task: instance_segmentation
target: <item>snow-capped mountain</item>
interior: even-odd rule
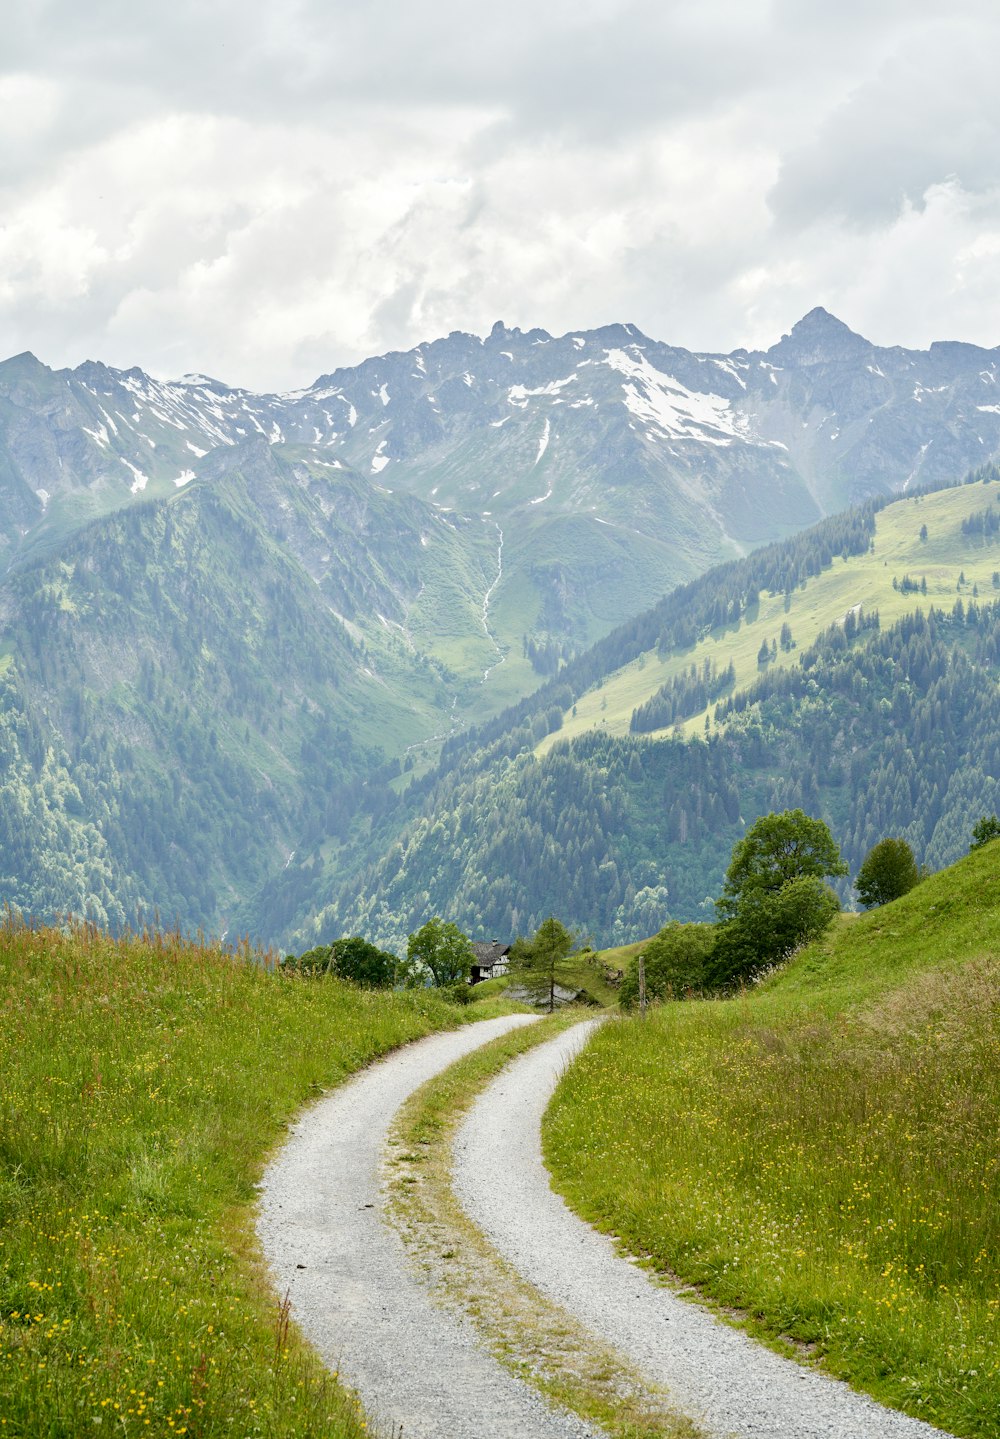
[[[27,354],[0,364],[0,554],[8,562],[83,520],[227,471],[249,441],[307,450],[313,472],[351,470],[384,490],[405,491],[440,509],[485,519],[504,541],[506,568],[493,604],[502,626],[506,603],[510,629],[580,645],[708,564],[798,528],[860,497],[959,474],[1000,450],[999,351],[941,342],[924,352],[874,346],[818,308],[768,351],[698,354],[651,340],[630,324],[564,335],[495,327],[486,338],[460,333],[322,376],[306,390],[258,395],[197,374],[168,382],[94,363],[55,373]]]

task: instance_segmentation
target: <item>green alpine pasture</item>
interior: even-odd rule
[[[878,610],[883,630],[921,606],[950,610],[959,596],[967,602],[975,593],[985,601],[996,597],[992,574],[1000,568],[1000,544],[962,534],[962,521],[990,504],[997,491],[993,484],[974,483],[898,501],[877,514],[874,547],[861,556],[836,557],[832,565],[789,596],[762,594],[755,617],[710,632],[693,647],[659,656],[655,649],[647,651],[580,696],[560,727],[541,741],[534,752],[541,757],[558,742],[595,729],[617,736],[628,735],[632,713],[666,682],[707,661],[723,672],[731,660],[735,670],[734,691],[746,689],[759,676],[758,656],[762,642],[778,641],[783,623],[790,625],[794,648],[778,651],[770,668],[797,665],[801,651],[852,610]],[[678,730],[690,736],[702,731],[712,706],[684,722]],[[905,575],[917,584],[917,591],[900,588]],[[643,738],[662,738],[668,731],[654,731]],[[918,587],[926,579],[926,594]]]
[[[252,1210],[264,1163],[301,1105],[376,1056],[419,1035],[498,1011],[495,1000],[458,1009],[430,991],[389,994],[362,990],[333,979],[289,976],[249,954],[233,958],[215,948],[156,934],[114,942],[93,928],[32,930],[9,921],[0,931],[0,1429],[3,1435],[314,1436],[360,1439],[367,1424],[356,1403],[297,1337],[286,1308],[267,1285],[253,1235]]]
[[[893,903],[841,922],[759,985],[733,999],[663,1004],[647,1016],[606,1024],[564,1078],[546,1120],[543,1145],[558,1188],[581,1214],[616,1235],[648,1264],[732,1313],[751,1330],[893,1405],[961,1436],[1000,1436],[1000,1132],[1000,843],[991,843]]]

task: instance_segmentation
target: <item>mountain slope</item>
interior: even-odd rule
[[[485,339],[459,334],[333,373],[290,395],[254,395],[196,375],[171,383],[93,363],[55,373],[27,354],[0,364],[0,666],[5,666],[6,894],[46,913],[69,905],[120,918],[153,906],[210,928],[243,921],[268,940],[292,932],[336,896],[334,914],[370,916],[386,871],[377,868],[405,821],[420,823],[433,786],[476,774],[496,788],[501,759],[520,775],[526,748],[545,766],[552,732],[581,737],[589,727],[625,735],[638,708],[644,730],[703,727],[706,706],[755,680],[760,643],[793,632],[767,668],[794,663],[825,626],[862,602],[896,617],[908,607],[885,583],[920,560],[939,605],[961,565],[985,595],[993,560],[950,549],[959,513],[933,521],[926,545],[909,530],[888,550],[886,497],[995,453],[1000,437],[996,352],[949,344],[918,352],[878,349],[820,310],[768,351],[701,356],[647,339],[631,325],[557,337],[496,327]],[[684,855],[663,868],[652,816],[622,851],[602,813],[603,780],[579,781],[575,824],[597,813],[585,864],[558,889],[567,855],[527,846],[511,871],[506,842],[484,853],[474,823],[468,873],[407,860],[393,881],[405,913],[458,900],[474,925],[490,913],[501,927],[572,898],[575,918],[618,937],[636,891],[687,911],[708,892],[721,838],[711,840],[703,877]],[[767,545],[852,496],[875,496],[866,511],[828,522],[821,539]],[[616,867],[618,898],[590,913],[591,861]],[[402,802],[399,770],[429,780]],[[510,826],[532,801],[518,790],[509,800]],[[524,895],[518,875],[527,863],[539,866]],[[398,936],[400,917],[377,920]],[[694,578],[725,556],[708,581]]]
[[[202,482],[95,522],[66,539],[56,557],[17,568],[0,590],[4,614],[0,846],[5,868],[4,898],[41,915],[71,907],[118,926],[154,909],[188,927],[225,927],[234,905],[284,865],[294,849],[341,832],[355,812],[394,802],[386,782],[399,772],[399,754],[435,734],[454,702],[461,682],[432,651],[445,645],[433,625],[424,650],[415,641],[424,593],[450,613],[451,643],[468,649],[467,670],[496,656],[481,624],[481,599],[493,557],[483,526],[446,516],[412,499],[388,495],[346,471],[330,473],[286,447],[251,444],[231,449]]]
[[[996,1112],[1000,1096],[1000,969],[995,952],[1000,913],[1000,877],[995,843],[928,879],[892,904],[839,923],[767,979],[734,1000],[656,1005],[645,1020],[605,1026],[562,1081],[544,1125],[545,1159],[567,1201],[657,1267],[684,1279],[784,1351],[836,1375],[952,1435],[995,1435],[1000,1396],[996,1349],[998,1215],[994,1196],[1000,1165]]]
[[[902,597],[910,613],[883,629],[876,614],[843,607],[831,629],[806,637],[785,664],[756,671],[750,688],[732,689],[713,705],[710,737],[613,735],[600,727],[564,741],[560,727],[588,657],[571,665],[537,697],[482,732],[483,748],[459,742],[449,747],[437,780],[416,788],[407,801],[410,823],[384,829],[338,859],[349,875],[332,904],[306,926],[306,936],[363,927],[397,943],[423,912],[440,910],[481,933],[530,931],[550,911],[583,928],[599,943],[624,942],[655,930],[670,916],[692,920],[710,912],[732,845],[752,819],[769,809],[799,806],[827,818],[854,869],[874,842],[888,834],[903,834],[932,868],[957,857],[979,812],[1000,807],[999,605],[979,602],[968,577],[963,599],[951,588],[936,609],[918,591]],[[757,591],[763,566],[775,574],[777,611],[783,611],[781,575],[800,563],[812,572],[802,592],[803,604],[837,584],[846,562],[830,553],[830,536],[858,532],[852,546],[862,562],[875,524],[928,513],[940,498],[939,519],[960,500],[968,518],[991,497],[991,484],[979,484],[858,517],[856,527],[829,521],[814,532],[704,578],[687,599],[666,600],[653,614],[597,648],[612,651],[645,627],[656,638],[668,613],[673,634],[684,635],[673,658],[686,669],[695,642],[734,650],[755,648],[767,599]],[[963,554],[980,547],[974,563],[991,570],[994,558],[956,525],[949,560],[957,574]],[[744,604],[725,628],[711,630],[713,607],[739,591]],[[941,522],[936,561],[943,560],[948,532]],[[351,854],[383,856],[354,870]]]
[[[556,741],[596,729],[613,734],[637,733],[663,735],[679,725],[688,736],[702,729],[720,696],[750,687],[763,672],[797,665],[802,651],[850,613],[878,611],[884,627],[912,611],[916,603],[950,609],[956,598],[995,597],[999,587],[992,578],[1000,565],[1000,553],[988,534],[962,530],[983,513],[1000,513],[996,470],[987,468],[988,483],[955,487],[893,503],[873,516],[869,543],[862,553],[831,555],[829,567],[801,583],[759,594],[749,610],[744,608],[735,626],[730,619],[709,628],[693,645],[681,649],[657,640],[620,667],[575,692],[559,729],[538,744],[540,756]],[[759,553],[756,564],[766,570],[767,553]],[[774,649],[763,661],[762,645]],[[730,664],[733,677],[722,687]],[[690,684],[692,667],[699,683]],[[706,672],[718,680],[705,682]]]

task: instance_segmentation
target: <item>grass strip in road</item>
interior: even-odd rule
[[[364,991],[330,977],[305,978],[274,971],[250,953],[235,958],[216,947],[158,934],[114,940],[85,925],[70,933],[9,922],[0,926],[0,1436],[137,1435],[264,1436],[268,1439],[364,1439],[367,1423],[356,1402],[300,1338],[264,1273],[252,1226],[256,1189],[266,1158],[302,1105],[379,1055],[411,1039],[483,1017],[498,1001],[458,1008],[428,990],[398,994]]]
[[[387,1173],[390,1215],[439,1298],[471,1317],[488,1348],[511,1372],[587,1422],[597,1424],[614,1439],[694,1439],[702,1432],[671,1408],[667,1394],[644,1381],[616,1352],[602,1343],[530,1285],[496,1250],[462,1209],[452,1188],[452,1142],[459,1126],[487,1082],[520,1055],[580,1021],[581,1015],[564,1012],[501,1037],[462,1059],[418,1089],[401,1110],[390,1134]]]

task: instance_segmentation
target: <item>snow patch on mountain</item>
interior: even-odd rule
[[[144,490],[148,482],[149,477],[140,469],[123,457],[119,457],[122,463],[134,476],[133,482],[130,486],[130,490],[132,494],[136,494]]]
[[[641,351],[631,354],[619,349],[608,350],[605,364],[627,377],[623,387],[626,407],[634,417],[651,425],[669,438],[690,439],[721,446],[731,445],[735,439],[742,438],[739,416],[735,415],[728,399],[711,392],[692,391],[676,379],[655,368]]]
[[[729,359],[722,359],[712,356],[711,363],[724,372],[730,375],[740,385],[742,389],[746,390],[747,386],[745,378],[741,374],[735,363]],[[749,368],[745,364],[744,369]]]
[[[528,388],[519,384],[510,387],[508,391],[508,402],[521,408],[526,408],[530,399],[542,396],[557,396],[561,390],[578,379],[577,374],[573,373],[566,377],[535,388]]]
[[[550,436],[550,420],[546,418],[542,435],[539,442],[538,450],[535,461],[535,467],[540,462],[549,444]]]

